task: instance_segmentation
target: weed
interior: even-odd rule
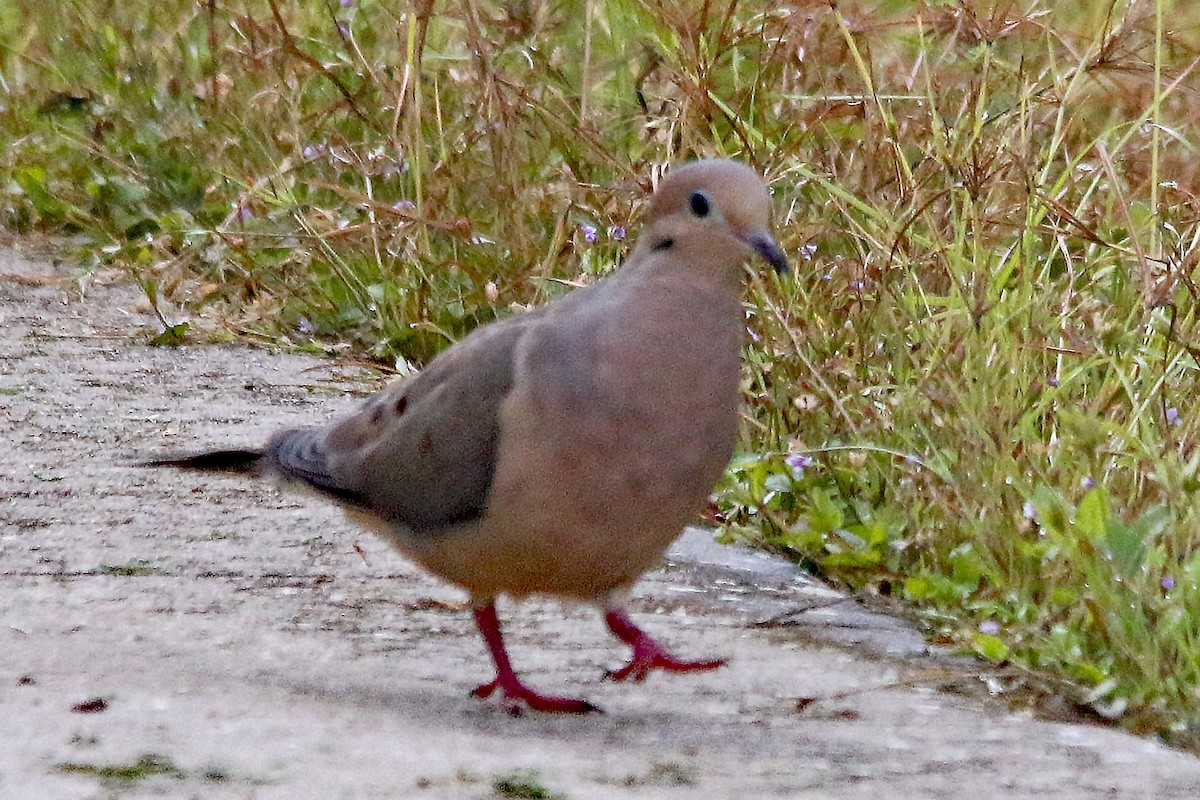
[[[157,776],[163,776],[178,779],[185,777],[185,773],[168,758],[155,754],[144,754],[137,761],[126,764],[95,764],[72,762],[57,765],[60,772],[94,778],[106,783],[133,783]]]
[[[525,800],[560,800],[565,797],[546,788],[535,771],[520,771],[495,778],[492,783],[492,788],[495,796],[505,798],[521,798]]]
[[[125,564],[102,564],[98,571],[101,575],[125,577],[141,577],[166,574],[161,566],[141,560],[136,560]]]
[[[134,784],[156,777],[165,777],[177,780],[196,777],[207,783],[227,783],[233,779],[229,772],[221,768],[213,767],[191,773],[179,767],[169,758],[158,754],[148,753],[140,756],[136,761],[128,763],[100,764],[77,762],[58,763],[57,768],[60,772],[93,778],[109,786],[116,784]]]

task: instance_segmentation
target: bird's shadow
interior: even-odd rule
[[[314,682],[285,680],[271,682],[296,695],[340,706],[362,707],[391,714],[424,728],[495,734],[519,733],[522,737],[537,736],[563,741],[611,741],[616,736],[631,744],[643,741],[653,743],[664,726],[688,726],[696,721],[685,714],[641,707],[635,710],[606,698],[603,712],[587,714],[550,714],[530,711],[514,716],[498,703],[471,697],[468,688],[445,685],[381,687],[349,684],[334,686]]]

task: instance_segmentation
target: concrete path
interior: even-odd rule
[[[277,426],[322,418],[351,402],[348,383],[318,359],[231,346],[147,347],[155,318],[138,310],[139,293],[115,276],[78,282],[48,260],[0,250],[0,566],[0,798],[25,800],[122,797],[271,799],[560,797],[607,798],[1192,798],[1200,796],[1200,761],[1154,742],[1090,724],[1038,721],[996,702],[937,690],[938,685],[973,683],[971,669],[927,655],[920,637],[899,622],[863,611],[790,567],[758,553],[712,545],[704,532],[687,534],[665,567],[638,586],[634,615],[684,656],[729,656],[730,667],[710,674],[653,677],[643,685],[611,684],[601,674],[626,656],[592,609],[546,601],[501,607],[516,663],[533,686],[586,696],[608,713],[584,718],[510,717],[466,693],[492,673],[458,593],[424,575],[323,503],[258,482],[129,468],[134,456],[203,446],[256,444]],[[794,625],[763,628],[754,624],[792,609]]]

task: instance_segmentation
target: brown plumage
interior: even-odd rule
[[[631,663],[612,677],[640,679],[654,669],[681,671],[716,668],[722,661],[681,662],[633,624],[619,602],[623,592],[651,567],[701,508],[732,453],[737,427],[743,265],[756,254],[781,271],[788,265],[769,229],[769,197],[761,178],[746,166],[723,160],[695,162],[672,171],[654,196],[642,235],[625,265],[613,275],[526,314],[483,326],[433,360],[423,371],[376,394],[350,413],[324,426],[281,431],[260,451],[234,450],[152,462],[158,465],[229,471],[262,470],[296,479],[344,504],[352,517],[377,531],[405,555],[471,594],[477,622],[497,665],[497,678],[474,691],[483,697],[498,689],[508,708],[566,712],[595,710],[583,700],[542,696],[522,684],[508,662],[494,608],[497,595],[552,594],[602,604],[610,631],[634,648]]]

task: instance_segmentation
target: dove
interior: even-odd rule
[[[423,370],[395,382],[328,424],[279,431],[260,449],[223,450],[151,460],[146,465],[277,476],[306,486],[343,506],[349,517],[378,533],[403,555],[469,594],[475,621],[495,664],[496,677],[471,692],[479,698],[494,695],[511,712],[583,713],[600,710],[586,700],[541,694],[523,683],[509,659],[496,609],[497,598],[545,595],[598,605],[609,631],[633,650],[628,665],[607,674],[613,679],[640,681],[656,670],[681,673],[722,667],[723,659],[682,660],[635,624],[624,605],[626,593],[702,510],[733,452],[739,426],[741,347],[744,336],[743,286],[747,264],[756,256],[781,273],[789,266],[770,226],[770,195],[762,178],[746,164],[718,159],[692,162],[670,171],[651,199],[642,232],[626,262],[612,274],[530,311],[483,325],[435,357]]]

